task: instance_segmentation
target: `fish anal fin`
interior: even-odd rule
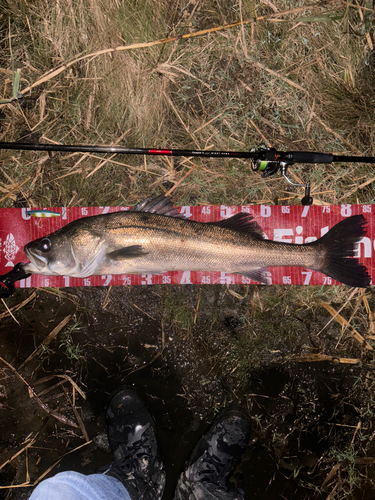
[[[106,255],[107,258],[113,261],[119,261],[142,256],[146,255],[149,253],[144,251],[141,245],[131,245],[133,246],[124,247],[117,250],[111,252]]]
[[[260,239],[264,239],[263,232],[261,228],[255,220],[251,214],[244,212],[239,212],[231,217],[214,222],[209,223],[209,224],[224,228],[230,229],[250,234],[255,237]]]
[[[245,272],[242,272],[234,273],[251,279],[252,280],[259,282],[263,284],[269,284],[268,280],[265,274],[268,270],[265,268],[260,268],[262,269],[257,269]]]
[[[178,218],[187,218],[182,214],[180,214],[171,201],[171,198],[166,196],[163,194],[155,198],[147,198],[141,202],[138,203],[128,211],[133,212],[145,212],[168,216]]]

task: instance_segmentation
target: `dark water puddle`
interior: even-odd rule
[[[88,474],[113,461],[105,435],[104,411],[108,397],[118,386],[124,384],[136,387],[143,396],[156,421],[168,479],[164,499],[171,499],[179,473],[195,444],[220,409],[234,403],[248,413],[252,420],[253,440],[235,478],[250,498],[299,500],[306,499],[326,499],[336,484],[340,486],[340,498],[367,499],[372,491],[372,464],[359,470],[370,478],[360,490],[351,484],[352,461],[365,456],[375,456],[375,443],[365,437],[372,436],[372,386],[366,377],[369,367],[326,363],[306,364],[272,360],[273,355],[264,356],[266,352],[295,352],[306,347],[311,331],[321,329],[310,316],[295,320],[292,316],[282,317],[279,310],[268,312],[266,325],[251,311],[251,296],[247,297],[242,288],[235,289],[241,300],[227,293],[225,287],[211,287],[197,293],[197,288],[113,288],[107,301],[107,289],[67,289],[61,297],[38,291],[37,297],[17,314],[18,325],[11,319],[5,319],[0,332],[1,354],[32,386],[46,405],[73,422],[77,422],[70,405],[73,399],[92,443],[66,456],[53,468],[50,475],[66,470],[74,470]],[[0,466],[20,449],[26,438],[38,434],[34,446],[28,450],[28,471],[33,482],[66,453],[85,443],[81,429],[60,422],[47,414],[29,394],[25,384],[4,366],[0,366]],[[25,482],[25,451],[0,470],[0,485]],[[37,354],[23,367],[19,367],[63,319],[71,315],[71,319],[51,343]],[[20,500],[30,494],[30,489],[20,488],[9,494],[0,489],[0,498]],[[61,381],[63,376],[69,376],[86,395],[84,401],[67,381],[50,391],[51,386]],[[338,463],[339,471],[321,488],[327,476]],[[330,329],[326,338],[331,345],[333,336],[341,334]],[[19,303],[31,292],[19,292]],[[343,452],[341,456],[331,454],[334,447]],[[355,458],[350,455],[353,434]],[[347,351],[356,354],[355,345]],[[267,326],[274,319],[274,329]],[[356,430],[359,420],[362,427]]]

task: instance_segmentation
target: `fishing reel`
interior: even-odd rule
[[[287,153],[279,152],[274,148],[260,148],[259,150],[251,150],[259,153],[264,157],[252,159],[252,167],[254,171],[260,171],[263,178],[265,178],[280,172],[286,181],[292,186],[305,188],[305,195],[301,200],[301,204],[305,206],[312,205],[313,199],[310,194],[310,183],[297,183],[292,181],[287,175],[288,166],[295,163],[293,153]]]

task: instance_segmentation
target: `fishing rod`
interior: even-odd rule
[[[35,143],[36,144],[0,142],[0,149],[44,151],[51,152],[71,152],[94,153],[131,154],[145,155],[198,157],[225,158],[235,158],[250,159],[252,162],[252,167],[254,171],[261,171],[262,177],[266,177],[276,174],[278,171],[290,185],[305,188],[305,195],[301,201],[302,205],[311,205],[313,200],[310,194],[310,183],[294,183],[287,175],[287,171],[288,167],[296,163],[321,164],[341,163],[345,162],[368,163],[375,163],[375,157],[349,156],[343,156],[317,152],[301,151],[290,151],[284,152],[278,151],[274,148],[261,148],[247,152],[237,151],[213,151],[205,150],[132,148],[117,146],[75,145],[45,144]]]

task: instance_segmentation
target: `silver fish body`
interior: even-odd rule
[[[240,213],[228,219],[214,223],[201,223],[159,213],[151,213],[140,205],[140,211],[118,212],[79,219],[68,224],[50,235],[27,244],[24,250],[31,262],[23,265],[25,272],[49,275],[62,275],[82,278],[92,275],[142,273],[158,274],[168,271],[222,271],[244,275],[264,283],[264,272],[268,267],[283,266],[297,266],[319,271],[353,286],[366,286],[371,282],[366,269],[353,257],[355,244],[365,233],[365,220],[363,216],[355,216],[344,220],[317,241],[302,246],[263,239],[261,229],[250,214]]]

